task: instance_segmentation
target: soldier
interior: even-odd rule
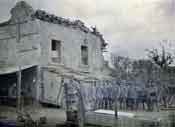
[[[91,94],[89,93],[91,93],[89,84],[85,84],[84,87],[84,91],[85,101],[86,103],[85,104],[88,110],[91,108]]]
[[[103,91],[102,93],[103,88],[102,83],[101,85],[99,81],[98,83],[98,86],[96,90],[97,98],[97,109],[100,108],[102,108],[103,104]]]
[[[137,87],[136,91],[137,95],[136,102],[136,110],[138,110],[140,105],[141,103],[142,105],[142,100],[141,95],[142,97],[142,91],[141,87]]]
[[[113,99],[113,89],[114,89],[111,84],[112,83],[108,83],[107,91],[108,93],[108,109],[112,109]]]
[[[152,103],[151,103],[150,90],[151,89],[150,86],[147,86],[146,91],[147,99],[146,97],[147,101],[146,99],[147,109],[149,111],[151,111]]]
[[[134,102],[133,109],[136,110],[137,110],[137,96],[138,98],[137,89],[138,89],[137,86],[132,86],[134,87],[133,90],[133,94]]]
[[[150,107],[151,105],[150,110],[154,110],[154,108],[158,109],[158,105],[157,92],[157,88],[154,86],[150,86],[149,93],[150,100],[151,104]]]
[[[107,85],[104,81],[103,95],[103,108],[106,109],[107,109],[108,97]]]
[[[120,93],[119,97],[120,109],[125,109],[126,107],[127,93],[128,89],[127,91],[127,86],[123,84],[122,86],[120,83],[119,90],[119,95]]]
[[[100,87],[97,82],[96,80],[95,84],[96,82],[96,90],[95,88],[96,92],[96,97],[95,108],[98,109],[99,107],[99,99],[100,101],[99,92],[99,88],[100,90],[99,86]]]
[[[123,94],[122,91],[123,93],[122,89],[121,84],[119,84],[118,89],[119,93],[118,94],[119,108],[122,109],[123,98]]]
[[[91,109],[93,109],[93,108],[94,104],[93,106],[94,102],[94,98],[93,85],[90,83],[88,83],[88,96]]]
[[[101,97],[100,108],[104,108],[104,83],[101,81],[100,87],[101,85],[100,89],[102,97],[101,95]]]
[[[131,85],[130,85],[128,90],[127,99],[127,108],[130,108],[132,111],[134,109],[135,101],[135,92],[136,94],[134,87]]]
[[[115,104],[116,99],[118,99],[118,85],[113,82],[113,84],[111,84],[111,89],[112,103],[112,107],[111,108],[115,107],[114,106],[114,102]]]
[[[144,86],[142,89],[141,99],[142,105],[142,109],[145,110],[146,108],[145,109],[145,105],[146,103],[148,108],[150,104],[150,100],[148,95],[148,91]]]
[[[91,85],[92,93],[92,97],[93,109],[95,109],[96,105],[96,82],[92,82]]]
[[[114,90],[113,95],[114,99],[114,103],[116,100],[118,103],[119,104],[120,104],[119,100],[120,94],[120,85],[119,84],[115,84],[115,86],[113,90]],[[117,107],[118,107],[118,106],[117,105]]]
[[[160,93],[159,91],[159,97],[160,105],[165,107],[166,103],[166,91],[165,93],[166,89],[165,91],[166,87],[165,86],[161,86],[159,89]]]
[[[110,91],[108,91],[109,87],[109,85],[107,81],[105,83],[106,88],[105,89],[105,95],[106,93],[105,97],[106,95],[105,100],[105,109],[108,109],[109,107],[109,103],[110,99],[108,98],[110,98],[109,93],[110,95]]]

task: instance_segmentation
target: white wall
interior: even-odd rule
[[[103,58],[101,48],[101,44],[100,39],[96,36],[90,33],[85,33],[79,30],[80,29],[74,29],[69,27],[58,25],[60,24],[54,24],[46,22],[40,21],[40,33],[42,40],[41,39],[42,57],[45,59],[42,59],[41,64],[45,64],[46,65],[50,63],[52,63],[51,58],[51,41],[52,39],[59,40],[61,41],[62,49],[62,53],[61,51],[62,56],[62,60],[61,64],[66,65],[64,66],[69,67],[76,70],[85,71],[87,68],[89,72],[95,72],[99,71],[103,64]],[[81,64],[81,45],[85,44],[84,43],[84,39],[87,39],[88,45],[87,43],[88,49],[89,63],[88,67],[84,68],[86,67]]]
[[[28,23],[22,24],[20,26],[20,42],[17,42],[16,35],[17,37],[17,32],[16,25],[8,25],[5,27],[1,27],[0,30],[1,34],[0,35],[0,60],[2,63],[3,65],[3,61],[7,64],[5,65],[13,66],[15,66],[14,67],[19,65],[23,66],[30,65],[35,65],[38,63],[40,54],[40,47],[39,34],[36,29],[37,28],[37,25],[35,21],[29,21]],[[33,29],[34,27],[35,29]]]

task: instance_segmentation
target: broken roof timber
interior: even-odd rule
[[[21,1],[16,3],[16,6],[11,9],[11,19],[5,22],[1,23],[0,22],[0,27],[8,25],[13,24],[18,20],[22,21],[25,20],[34,19],[38,19],[47,22],[51,23],[56,24],[62,25],[66,27],[70,27],[75,29],[79,29],[84,32],[86,33],[90,33],[98,37],[102,43],[102,49],[106,49],[104,48],[108,45],[107,44],[102,34],[98,31],[96,27],[88,28],[89,27],[85,26],[85,23],[80,20],[76,20],[72,21],[68,19],[56,16],[52,14],[50,14],[42,10],[38,10],[34,11],[32,7],[27,3],[25,1]],[[26,13],[18,14],[22,11],[23,11]]]
[[[91,29],[85,26],[85,23],[80,20],[76,20],[72,21],[68,19],[56,16],[48,13],[42,10],[38,10],[31,16],[34,18],[36,18],[43,21],[55,24],[58,24],[63,25],[67,27],[71,27],[75,29],[77,28],[86,33],[91,33],[96,36],[99,37],[102,42],[102,48],[104,48],[108,45],[107,44],[102,34],[98,31],[96,27],[91,27]]]

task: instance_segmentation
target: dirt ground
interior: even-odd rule
[[[58,124],[65,125],[66,121],[66,113],[64,109],[58,108],[53,108],[38,106],[28,106],[23,109],[23,112],[27,112],[31,116],[33,120],[39,120],[41,116],[42,117],[46,117],[47,119],[47,125],[54,125]],[[167,112],[143,112],[137,111],[139,112],[131,112],[135,114],[138,119],[152,120],[159,121],[159,117],[160,119],[160,121],[167,117]],[[17,117],[16,108],[14,107],[4,106],[0,106],[0,120],[4,120],[2,119],[9,120],[13,120],[15,121]]]
[[[31,115],[29,116],[31,116],[33,120],[39,120],[40,117],[46,117],[47,119],[47,123],[54,124],[64,124],[66,121],[66,114],[65,110],[56,108],[50,108],[39,106],[31,106],[29,107],[25,107],[23,110],[23,112],[25,112],[29,114]],[[1,119],[8,120],[13,120],[15,121],[17,117],[16,107],[15,109],[15,107],[1,106],[0,107],[0,119],[3,120]]]

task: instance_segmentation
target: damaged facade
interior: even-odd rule
[[[32,7],[25,2],[18,2],[15,7],[11,11],[11,17],[9,21],[0,24],[0,75],[1,89],[0,87],[1,98],[6,97],[12,98],[15,93],[17,78],[16,73],[20,70],[22,70],[22,92],[25,97],[32,98],[45,103],[49,103],[53,104],[60,105],[61,102],[62,88],[61,89],[62,80],[66,78],[75,78],[83,82],[90,81],[90,82],[102,80],[110,80],[111,78],[108,73],[110,72],[106,67],[103,55],[103,51],[106,47],[106,43],[101,34],[94,28],[91,29],[85,26],[84,23],[79,20],[72,21],[46,13],[45,11],[39,10],[33,10]]]

